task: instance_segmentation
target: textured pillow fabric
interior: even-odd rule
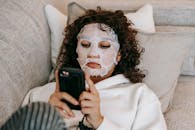
[[[165,118],[166,120],[168,130],[193,130],[195,127],[195,122],[194,124],[195,118],[195,103],[194,98],[195,100],[195,93],[194,95],[195,89],[195,85],[194,87],[195,81],[195,77],[193,76],[180,76],[178,80],[178,84],[174,94],[173,103],[171,110],[165,114]]]
[[[164,25],[183,26],[191,26],[191,27],[195,26],[195,1],[193,0],[113,0],[93,0],[89,2],[89,0],[66,0],[65,4],[69,4],[69,3],[74,1],[80,4],[85,7],[90,8],[95,8],[98,6],[100,6],[106,9],[110,9],[115,10],[121,9],[127,11],[132,11],[136,10],[145,4],[150,3],[153,7],[154,16],[154,20],[156,25]],[[65,5],[65,9],[65,11],[67,7]]]
[[[152,5],[148,4],[146,4],[135,12],[134,13],[130,12],[131,13],[126,13],[125,15],[134,25],[132,27],[137,30],[144,31],[142,32],[154,33],[155,31],[155,26],[153,16],[153,10]],[[68,5],[68,24],[70,24],[80,16],[85,13],[86,9],[80,5],[74,2],[73,2]]]
[[[145,5],[139,9],[134,13],[129,13],[125,14],[126,17],[130,20],[131,20],[134,25],[132,27],[138,30],[149,33],[154,33],[155,31],[155,26],[153,16],[153,9],[151,5],[147,4]]]
[[[50,36],[49,27],[45,18],[45,15],[43,10],[45,5],[49,3],[49,0],[14,0],[1,0],[0,3],[0,126],[19,106],[28,90],[36,86],[42,85],[46,83],[51,69],[50,54]]]
[[[191,75],[195,76],[195,42],[190,51],[190,53],[189,55],[186,59],[185,57],[184,63],[182,67],[181,74],[184,75]],[[157,31],[162,32],[164,31],[169,32],[184,32],[188,33],[191,32],[195,33],[195,27],[185,26],[156,26]]]
[[[55,67],[56,61],[59,51],[59,50],[64,38],[64,34],[63,34],[65,26],[66,26],[67,20],[67,16],[63,14],[54,7],[51,5],[46,5],[45,8],[45,12],[50,29],[51,33],[51,58],[53,59],[51,59],[53,67]]]
[[[156,94],[159,98],[162,104],[162,108],[163,112],[165,112],[171,103],[173,95],[177,82],[177,80],[180,74],[180,70],[182,66],[184,59],[188,55],[190,48],[195,41],[195,34],[193,33],[179,33],[163,32],[159,32],[157,33],[152,34],[142,33],[138,33],[137,38],[142,46],[145,48],[145,52],[143,53],[142,60],[140,66],[142,68],[146,70],[146,76],[144,80],[144,81]]]

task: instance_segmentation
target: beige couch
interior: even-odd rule
[[[11,113],[18,109],[25,95],[29,90],[31,88],[45,84],[47,81],[52,68],[51,65],[51,56],[50,31],[44,13],[44,6],[48,3],[52,4],[65,14],[67,13],[66,6],[71,0],[32,0],[1,0],[0,3],[0,125],[4,123],[7,118],[11,115]],[[128,10],[129,8],[136,9],[146,3],[151,3],[154,8],[154,18],[157,31],[188,31],[195,32],[195,6],[195,2],[188,0],[172,0],[174,1],[166,0],[139,0],[135,2],[132,0],[116,0],[119,4],[115,4],[114,0],[98,0],[98,3],[104,5],[104,8],[117,9],[121,6],[124,10]],[[195,77],[191,76],[180,76],[175,92],[171,109],[165,114],[165,117],[169,130],[194,130],[195,128]],[[97,0],[93,1],[83,0],[76,0],[79,2],[88,7],[97,7]],[[179,11],[183,9],[186,11],[181,16],[186,15],[194,16],[190,20],[185,17],[181,19],[180,15],[174,16],[174,11]],[[158,14],[173,15],[164,20]],[[171,20],[171,17],[175,17],[177,20]],[[189,12],[194,9],[194,12]]]

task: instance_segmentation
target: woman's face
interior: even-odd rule
[[[89,75],[94,76],[100,76],[102,77],[108,75],[111,70],[114,70],[115,65],[117,64],[120,59],[120,55],[118,54],[120,45],[118,42],[118,38],[114,31],[109,27],[104,24],[92,23],[94,24],[89,24],[84,26],[81,30],[77,37],[78,40],[77,47],[76,51],[78,55],[78,61],[80,65],[82,70],[88,73]],[[100,25],[101,27],[103,30],[100,29]]]

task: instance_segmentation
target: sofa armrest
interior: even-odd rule
[[[0,100],[0,126],[20,105],[25,95],[29,89],[38,86],[42,85],[46,83],[51,69],[50,52],[50,33],[44,13],[44,5],[50,2],[47,0],[13,0],[6,1],[0,1],[0,65]]]

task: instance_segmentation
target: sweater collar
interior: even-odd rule
[[[123,83],[130,83],[130,81],[122,74],[118,74],[113,76],[103,80],[95,84],[95,85],[97,89],[98,90],[99,90],[112,87],[115,85]]]

